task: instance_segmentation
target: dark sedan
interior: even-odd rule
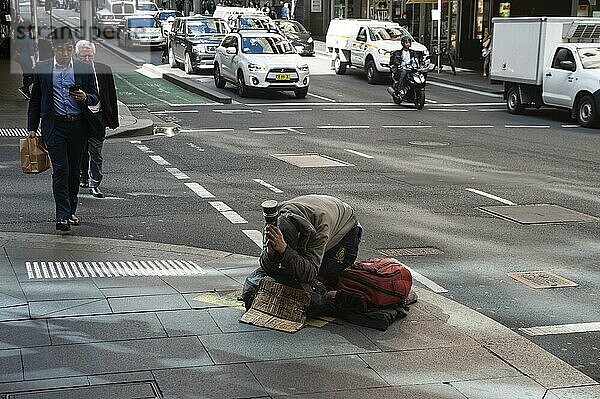
[[[275,20],[275,22],[282,32],[285,37],[290,41],[300,55],[314,55],[314,42],[310,32],[306,30],[302,24],[293,20]]]

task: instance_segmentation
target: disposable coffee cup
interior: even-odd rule
[[[277,221],[279,214],[277,208],[278,202],[275,200],[265,200],[261,204],[263,211],[263,215],[265,219],[266,224],[277,225]]]

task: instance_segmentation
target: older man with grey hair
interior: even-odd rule
[[[81,170],[81,180],[80,187],[89,188],[90,194],[97,198],[103,198],[104,196],[99,187],[102,180],[102,149],[107,127],[113,129],[117,128],[119,124],[116,90],[112,70],[108,65],[96,62],[95,61],[96,48],[94,43],[84,40],[79,40],[76,45],[76,57],[80,60],[91,64],[95,72],[98,91],[100,95],[100,101],[96,107],[89,107],[89,111],[94,114],[96,123],[91,124],[91,131],[85,148],[82,155]]]

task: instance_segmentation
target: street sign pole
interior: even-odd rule
[[[92,0],[80,0],[80,24],[82,31],[83,37],[85,40],[92,41]]]
[[[442,1],[438,0],[438,21],[437,26],[438,34],[438,61],[437,59],[438,67],[438,73],[442,72],[441,71],[441,27],[442,17],[441,19],[442,13]]]

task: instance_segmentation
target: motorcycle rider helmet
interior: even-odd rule
[[[403,46],[407,44],[410,46],[412,44],[412,40],[410,36],[406,35],[401,38],[401,43]]]

